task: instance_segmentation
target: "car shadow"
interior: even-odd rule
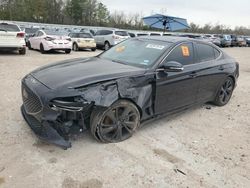
[[[3,56],[15,55],[19,55],[19,52],[16,50],[0,50],[0,55]]]
[[[140,131],[140,130],[142,131],[147,129],[152,128],[153,125],[151,124],[155,124],[157,126],[162,126],[162,123],[160,122],[168,122],[175,119],[180,118],[184,115],[191,114],[195,111],[202,110],[200,109],[205,109],[209,110],[215,107],[217,107],[216,106],[210,103],[205,103],[207,104],[197,105],[193,106],[183,110],[173,113],[165,114],[161,116],[154,118],[145,122],[141,123],[141,127],[137,130]]]
[[[170,114],[166,114],[145,122],[141,124],[141,127],[136,132],[145,131],[148,129],[151,129],[154,125],[154,127],[169,126],[165,124],[166,123],[175,119],[180,118],[184,115],[190,114],[190,115],[195,111],[201,110],[204,109],[210,110],[212,108],[216,107],[215,105],[208,103],[207,104],[199,105],[191,107],[181,111]],[[80,146],[81,148],[83,144],[86,145],[91,145],[95,146],[100,144],[99,142],[95,140],[93,136],[91,134],[90,130],[85,130],[83,133],[70,136],[70,142],[72,143],[72,147],[75,148],[79,149]],[[52,144],[49,144],[39,140],[37,140],[33,145],[47,152],[51,150],[51,149],[59,151],[63,149]],[[164,122],[165,123],[163,125],[162,122]],[[69,150],[71,149],[73,148],[69,148]]]
[[[51,51],[47,51],[43,54],[41,55],[49,55],[60,54],[64,54],[65,56],[65,52],[64,51],[56,50],[49,50]],[[41,54],[42,53],[38,50],[37,50],[32,49],[28,51],[33,51]]]

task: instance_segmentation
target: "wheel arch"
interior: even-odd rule
[[[119,98],[119,99],[115,101],[112,105],[118,101],[123,100],[130,102],[134,105],[135,105],[140,114],[140,119],[142,116],[142,109],[141,108],[133,99],[129,98]]]

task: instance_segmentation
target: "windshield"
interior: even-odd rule
[[[0,31],[8,31],[15,32],[19,32],[20,30],[17,25],[9,24],[5,23],[1,23],[0,26]]]
[[[135,38],[137,39],[133,39],[127,40],[115,46],[98,57],[111,60],[115,62],[121,63],[134,66],[143,67],[147,68],[148,67],[152,66],[156,61],[166,50],[170,45],[171,43],[160,41],[147,39],[143,39]]]

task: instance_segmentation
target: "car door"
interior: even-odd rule
[[[97,44],[97,45],[101,45],[101,39],[100,41],[101,38],[102,30],[100,30],[96,32],[94,38]]]
[[[183,65],[183,71],[179,72],[168,72],[160,70],[156,72],[156,82],[155,103],[155,113],[159,114],[175,110],[186,107],[195,103],[198,89],[199,82],[196,78],[196,74],[197,68],[195,63],[196,61],[196,57],[193,44],[192,42],[186,42],[178,45],[174,48],[165,59],[164,62],[167,63],[172,61],[180,63]],[[161,65],[158,66],[161,68]]]
[[[196,42],[194,43],[198,61],[197,64],[198,69],[197,74],[197,79],[199,79],[199,87],[197,96],[197,100],[201,102],[207,102],[213,100],[217,92],[218,88],[226,78],[227,77],[226,70],[229,64],[225,64],[224,58],[222,56],[222,52],[216,48],[209,44],[207,44],[199,42]]]
[[[33,36],[32,47],[32,48],[36,49],[40,49],[41,35],[42,37],[43,33],[44,32],[38,31],[35,36],[34,38]]]

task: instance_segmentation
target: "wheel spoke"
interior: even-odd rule
[[[114,112],[112,111],[111,111],[106,115],[113,121],[111,122],[116,123],[117,119],[115,116]]]
[[[122,123],[124,124],[128,127],[132,129],[134,128],[134,124],[136,123],[133,122],[127,121]]]
[[[227,98],[227,94],[225,93],[224,93],[222,101],[225,102]]]
[[[115,117],[117,121],[119,118],[119,108],[116,108],[115,111]]]
[[[116,133],[116,134],[115,138],[118,139],[122,139],[122,127],[120,126],[118,126]]]
[[[102,128],[101,132],[102,130],[102,134],[104,134],[104,135],[111,132],[112,131],[116,129],[113,127],[105,127],[107,128]]]
[[[130,109],[129,108],[125,108],[123,112],[122,113],[122,117],[124,118],[128,116],[130,112]]]
[[[125,129],[129,132],[130,135],[132,132],[131,128],[128,126],[126,126],[128,125],[124,123],[122,124]]]

